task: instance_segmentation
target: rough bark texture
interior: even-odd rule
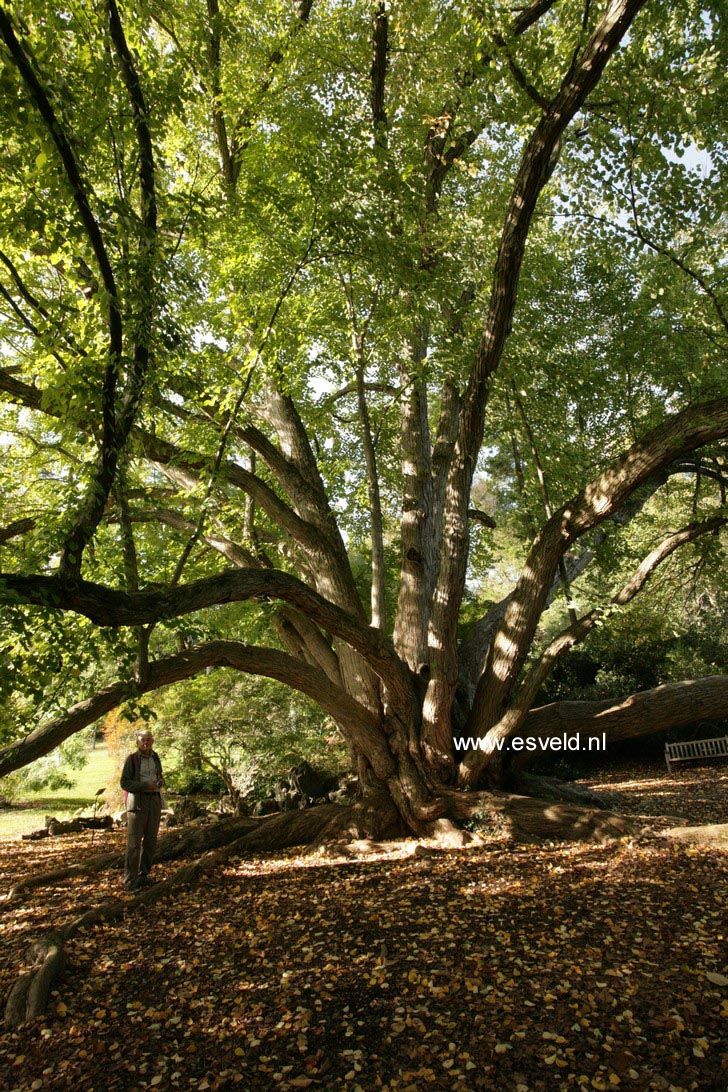
[[[607,700],[595,702],[581,701],[562,701],[539,707],[528,712],[520,732],[525,740],[567,735],[596,736],[606,732],[607,743],[648,735],[709,720],[728,718],[728,676],[709,676],[703,678],[667,684],[631,695],[619,701]],[[523,765],[534,755],[530,752],[521,752],[514,757],[514,765]]]
[[[426,355],[426,336],[423,330],[419,338],[406,347],[407,365],[403,362],[400,375],[403,392],[401,408],[402,462],[402,513],[400,521],[401,560],[398,596],[394,630],[394,643],[400,655],[413,672],[417,672],[429,659],[427,640],[430,599],[428,591],[433,581],[433,541],[430,526],[433,505],[430,458],[430,438],[427,417],[427,396],[422,384],[414,378]]]

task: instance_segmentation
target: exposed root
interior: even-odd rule
[[[52,985],[62,972],[65,965],[65,958],[62,936],[56,933],[50,933],[30,946],[26,959],[32,969],[17,980],[8,996],[5,1012],[5,1025],[12,1027],[43,1014],[46,1010],[49,993]]]
[[[31,967],[17,980],[9,994],[5,1012],[5,1025],[14,1026],[44,1013],[50,989],[65,968],[64,944],[84,928],[120,919],[129,909],[152,904],[236,855],[247,852],[277,851],[302,844],[329,853],[361,856],[393,850],[407,832],[395,806],[384,807],[363,802],[347,808],[332,803],[301,811],[284,812],[265,819],[238,818],[163,837],[157,858],[161,861],[188,855],[197,856],[165,880],[131,898],[116,898],[90,909],[32,945],[26,958]],[[517,841],[570,840],[603,841],[644,832],[643,823],[605,810],[568,803],[557,803],[501,792],[475,793],[444,792],[448,817],[423,825],[421,836],[434,841],[434,846],[412,844],[412,852],[424,855],[480,844],[480,836],[458,826],[458,821],[478,819],[485,828],[504,830]],[[67,876],[96,873],[121,861],[121,854],[106,854],[74,866],[22,881],[13,888],[12,895]]]
[[[478,834],[459,827],[451,819],[438,819],[427,827],[424,833],[427,838],[434,840],[436,849],[458,849],[482,844],[483,840]]]
[[[157,862],[171,861],[192,852],[200,852],[239,838],[242,834],[257,828],[263,820],[244,818],[236,818],[211,826],[185,826],[171,829],[160,837],[156,858]],[[23,893],[77,876],[90,876],[104,871],[123,867],[124,853],[116,852],[98,855],[68,866],[20,879],[0,899],[0,903],[11,902]]]
[[[713,824],[672,828],[658,832],[657,837],[685,843],[700,845],[709,845],[728,850],[728,823],[723,824]]]
[[[64,880],[73,876],[86,875],[91,875],[119,865],[123,862],[123,855],[117,852],[100,855],[72,865],[50,871],[29,876],[18,880],[0,899],[0,903],[7,903],[16,899],[23,893]]]
[[[258,828],[239,840],[238,847],[251,852],[263,852],[280,850],[298,845],[307,845],[318,840],[327,828],[343,827],[352,809],[334,804],[323,804],[309,809],[280,813],[266,819]]]
[[[448,794],[450,802],[450,814],[457,820],[479,822],[483,827],[503,831],[514,841],[533,843],[551,840],[560,841],[588,841],[605,842],[612,839],[642,834],[644,823],[636,818],[626,817],[610,811],[568,803],[557,803],[498,791],[468,794],[460,793]]]
[[[564,782],[555,778],[540,776],[524,772],[518,772],[513,775],[509,786],[517,793],[539,798],[545,800],[563,803],[572,803],[587,807],[608,810],[609,806],[607,801],[589,789]]]
[[[283,813],[264,820],[238,819],[195,830],[173,844],[168,839],[157,858],[162,860],[205,849],[201,856],[179,868],[173,875],[132,897],[117,897],[92,908],[31,944],[26,957],[30,970],[23,973],[10,990],[5,1007],[5,1025],[12,1028],[45,1012],[51,987],[61,975],[66,963],[65,943],[83,930],[96,925],[121,919],[128,910],[160,901],[179,887],[196,881],[203,874],[242,852],[278,850],[309,842],[349,810],[335,804],[303,811]],[[58,870],[63,876],[103,870],[98,857],[90,870],[82,866],[77,870]],[[112,860],[120,860],[120,855],[114,855]]]

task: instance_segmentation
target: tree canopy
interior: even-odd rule
[[[659,566],[679,588],[697,625],[719,628],[728,422],[725,374],[725,28],[716,2],[535,0],[531,5],[402,2],[155,0],[54,5],[23,0],[0,11],[0,99],[7,142],[0,209],[0,564],[2,773],[17,769],[117,706],[213,668],[268,676],[309,697],[338,725],[356,761],[364,794],[385,796],[412,830],[447,813],[451,790],[508,777],[499,742],[525,731],[551,671],[589,633],[618,619]],[[715,652],[699,661],[711,678],[691,680],[690,716],[726,715],[728,688]],[[641,732],[675,721],[645,719]]]

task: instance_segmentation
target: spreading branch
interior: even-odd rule
[[[518,731],[532,706],[538,692],[556,665],[571,649],[584,640],[605,615],[605,609],[597,606],[554,638],[527,672],[508,708],[499,721],[487,732],[485,749],[468,754],[462,762],[461,777],[464,782],[473,784],[487,765],[489,756],[497,750],[497,741],[507,739]],[[725,526],[728,521],[720,515],[708,520],[692,524],[666,537],[641,563],[629,579],[611,598],[611,607],[624,607],[640,592],[659,566],[678,549],[702,536]]]
[[[75,705],[64,713],[36,729],[22,740],[0,749],[0,776],[4,776],[47,754],[65,740],[105,715],[125,701],[197,675],[209,667],[227,667],[244,672],[276,679],[307,695],[348,730],[353,741],[368,747],[378,734],[376,719],[367,710],[332,682],[324,672],[301,662],[276,649],[252,646],[233,641],[214,641],[150,663],[145,678],[120,680],[106,687],[90,698]]]
[[[444,527],[449,549],[442,556],[430,626],[431,666],[432,674],[424,709],[425,726],[433,746],[449,763],[451,751],[450,711],[458,677],[456,657],[458,612],[465,584],[469,542],[467,511],[472,478],[482,441],[491,380],[500,363],[511,326],[516,303],[521,268],[531,222],[539,198],[556,165],[563,133],[597,84],[610,57],[614,53],[646,0],[612,0],[573,69],[569,73],[527,142],[506,211],[493,278],[490,300],[480,341],[463,401],[458,434],[447,485]]]
[[[360,619],[327,600],[295,577],[277,570],[245,570],[230,571],[194,582],[156,590],[129,592],[112,589],[83,580],[67,580],[60,576],[0,574],[0,603],[22,602],[85,615],[97,625],[114,627],[148,625],[224,603],[266,598],[279,599],[296,607],[323,629],[350,645],[397,692],[409,695],[410,687],[409,678],[396,655],[389,639],[367,625]]]

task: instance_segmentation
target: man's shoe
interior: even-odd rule
[[[137,888],[146,887],[150,887],[155,885],[156,881],[147,875],[143,874],[138,877],[137,882]]]
[[[141,885],[138,879],[132,881],[124,883],[124,889],[125,893],[132,894],[138,893],[141,889]]]

